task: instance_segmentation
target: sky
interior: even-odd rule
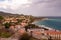
[[[23,14],[27,15],[40,16],[61,16],[61,0],[0,0],[0,11],[9,12],[15,14]]]

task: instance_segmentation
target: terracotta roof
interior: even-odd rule
[[[55,35],[55,34],[58,35],[58,34],[61,35],[61,31],[45,31],[45,33]]]
[[[53,31],[47,30],[49,31],[44,31],[44,33],[52,35],[61,35],[61,31]],[[42,34],[42,32],[36,31],[38,32],[34,31],[32,32],[35,34],[39,34],[37,35]]]

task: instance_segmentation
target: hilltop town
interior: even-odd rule
[[[53,29],[50,29],[46,28],[33,24],[32,23],[36,20],[41,20],[46,18],[42,17],[35,17],[31,15],[26,15],[20,14],[22,15],[16,14],[7,13],[3,12],[0,12],[0,40],[6,40],[4,39],[9,40],[17,40],[15,39],[20,40],[61,40],[61,31],[57,31]]]

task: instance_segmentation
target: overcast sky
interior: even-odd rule
[[[11,12],[14,14],[16,13],[21,14],[29,15],[40,16],[61,16],[61,0],[0,0],[0,11]]]

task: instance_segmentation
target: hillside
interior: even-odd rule
[[[5,12],[0,11],[0,16],[20,16],[18,14],[14,14]]]

